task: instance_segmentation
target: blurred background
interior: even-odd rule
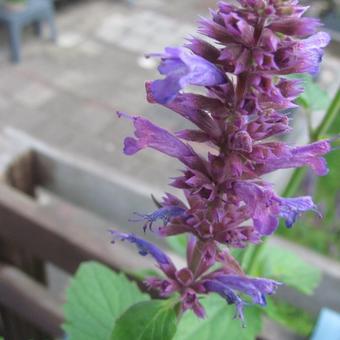
[[[157,62],[144,58],[145,53],[162,51],[165,46],[175,46],[184,42],[185,38],[195,33],[195,23],[200,15],[208,16],[208,8],[214,8],[217,2],[213,0],[57,0],[0,0],[0,128],[7,134],[33,138],[35,145],[45,145],[68,155],[70,161],[87,160],[97,168],[103,168],[123,188],[114,197],[116,201],[106,202],[106,208],[92,195],[91,204],[101,210],[103,216],[123,227],[133,211],[147,212],[153,205],[151,200],[140,205],[131,201],[122,193],[131,189],[147,196],[173,190],[168,187],[169,178],[178,175],[179,163],[159,153],[146,150],[130,158],[122,154],[122,143],[124,138],[133,133],[130,124],[117,118],[115,112],[119,110],[132,114],[143,115],[160,125],[172,131],[182,129],[184,122],[172,112],[146,102],[144,86],[145,80],[157,78]],[[321,121],[340,84],[340,0],[303,1],[311,6],[310,15],[320,17],[333,39],[325,54],[320,74],[308,88],[305,109],[291,113],[292,123],[296,128],[290,138],[291,143],[308,141],[308,123],[314,128]],[[339,181],[333,176],[330,182],[318,184],[327,190],[317,198],[322,204],[331,204],[332,208],[326,229],[320,231],[320,221],[307,220],[308,229],[299,228],[290,235],[283,231],[284,236],[292,238],[333,259],[340,260]],[[22,18],[17,19],[22,25],[21,39],[15,34],[10,35],[10,25],[6,17],[26,10],[31,7],[30,19]],[[62,186],[59,182],[50,184],[56,192],[67,192],[76,204],[89,208],[80,197],[66,187],[74,180],[70,177]],[[307,173],[301,191],[312,193],[317,184]],[[287,181],[276,179],[289,177],[289,173],[280,173],[272,180],[282,190]],[[45,20],[42,25],[32,25],[36,14]],[[57,288],[64,285],[64,281],[57,276],[56,280],[50,280]],[[333,159],[333,164],[339,169],[339,161]],[[38,11],[47,4],[46,12]],[[62,171],[57,176],[64,176]]]

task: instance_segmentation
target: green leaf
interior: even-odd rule
[[[328,106],[330,102],[330,99],[327,93],[323,90],[320,87],[313,79],[311,75],[307,74],[295,74],[291,76],[293,78],[302,79],[303,81],[304,92],[299,96],[297,100],[297,104],[303,106],[303,107],[312,111],[316,111],[325,110]]]
[[[186,255],[187,240],[187,236],[184,234],[180,235],[172,236],[166,238],[166,242],[167,242],[171,249],[179,255],[184,256]]]
[[[267,298],[267,305],[264,311],[268,316],[268,317],[294,332],[299,335],[304,336],[310,335],[314,327],[315,321],[312,316],[305,311],[277,299]]]
[[[176,314],[173,305],[169,304],[169,301],[153,300],[152,301],[142,302],[136,304],[130,307],[117,321],[110,340],[171,340],[176,332]]]
[[[242,327],[242,324],[240,320],[234,319],[235,307],[227,304],[227,302],[219,296],[215,294],[210,294],[201,301],[206,310],[207,316],[204,320],[198,319],[196,315],[191,311],[186,312],[180,321],[174,340],[205,340],[209,339],[214,340],[224,340],[228,339],[247,340],[254,340],[261,330],[261,310],[254,306],[245,306],[245,317],[246,327]]]
[[[249,274],[255,276],[259,276],[271,278],[282,282],[287,285],[293,287],[303,293],[309,295],[311,295],[320,282],[321,274],[319,270],[300,259],[296,254],[286,249],[269,246],[268,244],[264,244],[259,252],[257,252],[257,259],[253,261],[253,265]]]
[[[135,283],[130,282],[123,274],[117,274],[105,266],[95,262],[89,262],[81,265],[75,276],[71,281],[70,286],[67,291],[67,301],[64,307],[65,319],[64,329],[68,335],[68,340],[109,340],[112,332],[116,318],[120,316],[125,310],[135,303],[148,300],[149,296],[140,292]]]

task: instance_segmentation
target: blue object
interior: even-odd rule
[[[332,310],[324,308],[321,312],[312,336],[310,340],[340,340],[340,314]]]
[[[0,9],[0,23],[3,23],[8,28],[11,53],[11,60],[17,64],[21,59],[21,35],[23,27],[30,24],[33,24],[35,29],[36,34],[40,36],[42,31],[42,22],[47,21],[50,28],[50,36],[51,40],[55,41],[57,37],[57,32],[54,19],[54,9],[53,0],[28,0],[26,4],[24,4],[22,8],[14,9],[7,8],[6,5],[2,5]]]

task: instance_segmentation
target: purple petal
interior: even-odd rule
[[[288,35],[303,37],[311,35],[315,33],[317,29],[321,24],[319,20],[314,18],[298,18],[281,18],[276,21],[272,22],[269,26],[270,29],[276,32],[279,32]]]
[[[161,296],[163,297],[167,297],[169,296],[178,289],[178,287],[176,283],[172,280],[158,278],[154,277],[149,277],[151,278],[147,278],[144,282],[148,288],[158,290]]]
[[[189,309],[192,309],[196,315],[200,318],[204,318],[205,316],[205,312],[204,308],[199,301],[199,300],[195,291],[191,289],[186,289],[181,298],[181,304],[183,312]]]
[[[275,170],[289,168],[296,168],[305,166],[309,166],[314,170],[317,175],[322,176],[326,175],[328,172],[328,168],[325,160],[322,156],[330,152],[331,148],[330,142],[327,140],[323,140],[305,146],[299,147],[290,148],[286,147],[282,154],[275,157],[273,157],[261,166],[261,173],[264,174]]]
[[[223,132],[222,128],[216,120],[211,117],[210,113],[216,113],[226,110],[220,101],[216,99],[194,94],[188,94],[178,94],[171,102],[165,103],[159,103],[176,112],[196,125],[208,135],[216,139],[220,138]],[[147,98],[150,103],[159,102],[153,95],[153,93],[150,87],[152,84],[146,82]]]
[[[189,39],[189,42],[184,46],[189,49],[195,54],[202,57],[207,60],[213,63],[217,60],[220,54],[220,53],[219,49],[218,49],[206,41],[199,39],[195,37],[196,38]]]
[[[248,182],[238,181],[234,186],[236,192],[240,199],[245,202],[254,222],[254,226],[259,233],[263,235],[270,235],[275,231],[278,226],[279,221],[278,216],[280,211],[279,206],[276,196],[270,187],[262,187],[254,183]]]
[[[207,280],[204,282],[204,286],[208,292],[214,292],[225,298],[228,304],[235,304],[236,308],[236,313],[235,317],[236,317],[244,321],[243,307],[245,303],[238,295],[234,293],[234,291],[227,286],[220,282],[216,280]]]
[[[191,130],[185,129],[187,130],[182,130],[175,133],[175,135],[179,138],[189,141],[197,142],[199,143],[210,142],[210,140],[209,135],[208,135],[204,132],[195,130]]]
[[[306,39],[292,43],[292,44],[285,48],[279,49],[275,56],[275,59],[281,69],[278,73],[280,74],[301,73],[309,73],[314,76],[319,70],[319,66],[322,59],[324,46],[325,48],[330,41],[330,37],[327,33],[323,32],[319,32]]]
[[[157,261],[161,269],[166,273],[175,272],[175,267],[170,258],[160,249],[156,246],[150,242],[138,237],[133,234],[129,234],[113,230],[109,230],[113,236],[113,244],[117,238],[122,241],[126,240],[133,244],[135,244],[138,249],[140,255],[145,256],[149,254]]]
[[[208,86],[212,86],[222,84],[226,82],[225,74],[217,67],[212,63],[200,56],[194,54],[189,50],[185,48],[166,48],[164,53],[160,55],[162,60],[159,69],[159,73],[166,75],[165,79],[151,82],[150,86],[150,90],[156,101],[164,105],[174,99],[179,91],[189,85]]]
[[[130,117],[129,115],[128,118],[132,119],[135,127],[135,136],[138,138],[127,137],[124,142],[124,152],[128,155],[132,155],[142,149],[147,147],[155,149],[172,157],[174,157],[184,161],[188,158],[196,157],[196,155],[190,146],[186,145],[173,135],[166,130],[155,125],[146,119],[136,116]],[[120,113],[118,114],[121,116],[124,114]],[[125,113],[124,116],[128,116]]]
[[[276,290],[281,283],[277,282],[273,280],[260,278],[252,278],[244,276],[232,275],[222,275],[214,278],[221,282],[225,285],[231,289],[239,291],[248,295],[252,298],[253,302],[260,305],[266,305],[265,295],[269,295],[274,294]]]
[[[129,220],[134,222],[145,221],[145,223],[143,227],[144,231],[145,231],[148,226],[151,231],[152,227],[152,224],[158,220],[162,220],[163,221],[163,225],[166,226],[167,224],[171,219],[172,218],[181,216],[185,213],[185,209],[183,207],[175,206],[165,206],[167,207],[162,207],[159,209],[149,214],[142,214],[136,213],[134,214],[140,218],[132,220]]]
[[[288,228],[292,227],[299,215],[305,212],[310,210],[318,213],[315,205],[312,200],[312,198],[308,196],[303,197],[289,198],[281,198],[280,201],[281,205],[280,208],[280,216],[285,219],[285,223]]]

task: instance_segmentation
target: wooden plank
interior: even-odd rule
[[[31,323],[48,334],[54,336],[61,336],[63,333],[60,327],[63,321],[63,316],[61,306],[61,301],[50,295],[46,288],[32,280],[29,276],[25,275],[23,272],[12,266],[4,264],[0,264],[0,303],[4,306],[17,314],[17,315]],[[16,339],[25,339],[30,335],[24,334],[21,338],[17,337]]]
[[[127,217],[134,211],[146,212],[153,207],[145,205],[148,200],[147,192],[154,192],[159,195],[158,191],[136,182],[132,179],[128,179],[123,175],[109,169],[104,169],[89,161],[65,154],[48,146],[17,130],[8,129],[5,136],[35,149],[38,171],[40,175],[39,183],[56,194],[108,220],[114,221],[119,226],[126,226]],[[321,307],[326,306],[340,311],[340,296],[338,292],[340,284],[340,264],[303,247],[273,237],[268,241],[275,246],[283,247],[297,252],[300,257],[320,269],[323,274],[323,279],[314,296],[308,298],[288,287],[281,287],[279,291],[280,296],[298,306],[317,314]]]
[[[81,262],[89,260],[97,260],[116,270],[131,271],[149,268],[152,262],[132,252],[123,245],[117,242],[113,248],[110,242],[110,236],[107,231],[97,230],[87,225],[80,224],[79,215],[75,214],[73,209],[64,206],[48,209],[17,191],[5,185],[0,185],[0,238],[21,248],[30,250],[37,257],[53,263],[59,267],[71,273],[75,271]]]
[[[59,196],[70,202],[94,213],[119,226],[123,226],[131,231],[135,230],[135,224],[128,223],[128,219],[134,211],[145,213],[155,210],[155,206],[150,197],[151,193],[160,198],[164,193],[159,190],[159,188],[152,187],[148,184],[132,178],[117,170],[100,165],[94,160],[86,159],[79,156],[68,154],[50,146],[34,138],[19,130],[8,128],[4,132],[7,139],[30,148],[34,150],[34,155],[36,178],[36,184],[44,187]]]
[[[27,145],[9,140],[5,138],[0,137],[0,181],[16,188],[27,195],[34,196],[34,178],[33,153]],[[11,243],[0,240],[0,260],[13,265],[43,283],[45,282],[45,272],[44,263],[36,258],[34,258],[28,249],[20,249]],[[7,339],[12,339],[33,338],[37,340],[47,340],[46,334],[42,333],[24,320],[23,320],[6,307],[1,307],[1,313],[3,321],[5,334]]]

